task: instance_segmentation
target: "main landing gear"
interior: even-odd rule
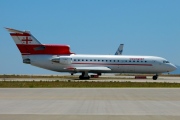
[[[89,79],[90,77],[88,74],[88,72],[82,72],[82,75],[79,76],[79,79]]]
[[[158,76],[157,74],[152,77],[153,80],[157,80]]]

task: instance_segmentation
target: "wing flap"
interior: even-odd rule
[[[67,68],[63,68],[65,69],[77,71],[111,71],[111,69],[107,67],[69,67]]]

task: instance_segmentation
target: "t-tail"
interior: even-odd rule
[[[24,63],[28,63],[28,59],[27,62],[26,61],[24,58],[30,55],[66,55],[75,54],[70,52],[70,47],[69,45],[65,45],[49,44],[42,44],[28,31],[22,31],[10,28],[6,28],[10,33],[10,34],[18,48],[23,58],[23,61]]]
[[[122,55],[123,49],[124,44],[120,44],[120,45],[117,50],[115,54],[116,55]]]
[[[38,48],[35,47],[39,47],[42,46],[43,48],[43,46],[32,34],[28,31],[22,31],[9,28],[5,28],[10,32],[10,34],[18,48],[22,55],[28,55],[32,53],[33,53],[32,48],[34,48],[34,50]]]

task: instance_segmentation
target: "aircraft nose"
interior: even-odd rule
[[[177,69],[177,67],[175,65],[171,64],[170,65],[170,69],[169,67],[170,70],[168,71],[173,71]]]

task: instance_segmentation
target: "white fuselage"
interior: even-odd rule
[[[157,74],[161,73],[168,72],[175,70],[176,68],[173,64],[169,63],[166,59],[160,57],[150,56],[131,56],[123,55],[119,56],[115,55],[79,55],[73,54],[71,55],[44,55],[25,55],[24,54],[23,59],[28,58],[31,60],[31,65],[58,72],[68,72],[73,73],[80,72],[82,71],[71,70],[65,68],[78,67],[107,67],[111,69],[111,71],[97,71],[95,70],[91,71],[87,71],[90,73],[148,73]],[[58,62],[53,62],[52,60],[56,58]]]
[[[21,54],[23,59],[23,63],[29,64],[46,69],[59,72],[69,72],[72,74],[80,72],[83,73],[78,77],[81,79],[88,79],[91,77],[87,74],[90,73],[96,73],[101,76],[101,73],[148,73],[157,74],[153,76],[153,80],[157,79],[159,73],[170,72],[176,69],[176,67],[165,59],[160,57],[150,56],[131,56],[119,55],[121,54],[123,49],[123,44],[122,46],[121,44],[116,53],[116,55],[78,55],[71,52],[70,49],[69,45],[61,45],[41,44],[31,33],[26,31],[22,31],[10,28],[6,28],[10,33],[10,34],[18,48]]]

